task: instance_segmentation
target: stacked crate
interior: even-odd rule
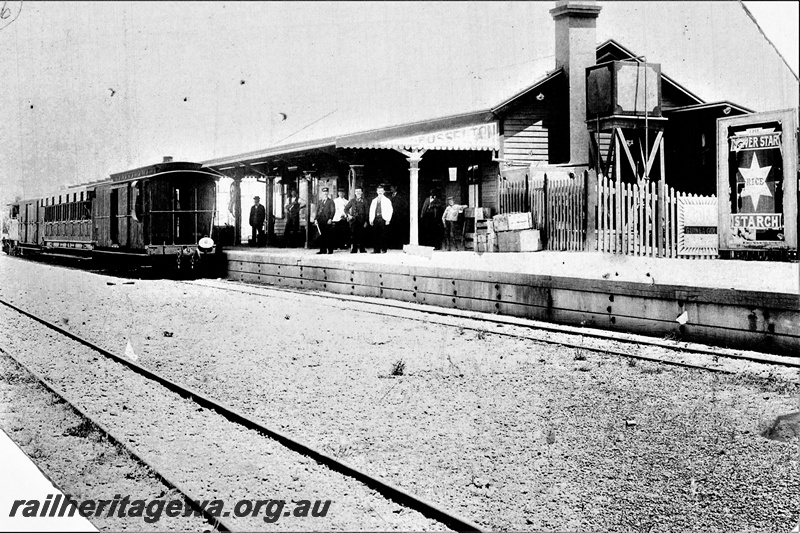
[[[538,251],[542,249],[542,245],[539,230],[532,229],[532,219],[530,211],[523,213],[513,213],[498,215],[494,217],[493,224],[497,237],[497,246],[499,252],[523,252]]]
[[[496,235],[493,222],[490,218],[486,220],[476,221],[475,246],[475,251],[481,253],[490,253],[498,251],[498,247]]]
[[[491,208],[474,208],[474,226],[475,230],[474,237],[474,251],[481,253],[488,252],[497,252],[496,240],[493,223],[491,217]]]

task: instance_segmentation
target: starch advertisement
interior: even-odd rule
[[[719,120],[719,140],[718,196],[720,204],[720,250],[730,250],[796,248],[797,220],[796,194],[797,190],[794,115],[790,113],[770,120],[777,113],[764,113]]]

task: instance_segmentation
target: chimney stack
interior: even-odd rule
[[[557,0],[555,8],[550,11],[555,23],[555,49],[556,67],[563,67],[567,78],[569,97],[568,108],[570,155],[569,163],[587,165],[589,161],[589,146],[590,138],[586,124],[586,102],[585,69],[596,64],[596,20],[601,9],[593,0]]]
[[[168,163],[173,162],[173,157],[171,156],[164,156],[163,159],[163,163]]]

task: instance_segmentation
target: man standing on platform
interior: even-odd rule
[[[441,226],[439,222],[444,211],[444,206],[437,196],[435,190],[431,190],[429,196],[423,204],[420,214],[420,227],[421,231],[420,240],[420,244],[428,246],[432,246],[436,249],[439,249],[441,242]]]
[[[369,223],[375,228],[375,241],[373,253],[387,253],[386,242],[386,227],[390,224],[393,213],[392,202],[384,196],[384,187],[380,184],[376,190],[377,196],[370,204]]]
[[[333,219],[333,223],[335,230],[335,248],[344,249],[348,247],[349,241],[348,235],[349,231],[348,222],[345,213],[345,208],[348,202],[345,198],[345,191],[341,189],[337,189],[337,198],[333,200],[335,207],[335,211]]]
[[[328,197],[329,188],[323,187],[320,193],[320,197],[317,205],[317,209],[315,221],[319,232],[319,243],[320,249],[317,254],[332,254],[334,250],[333,225],[333,219],[335,212],[335,205],[332,199]]]
[[[289,195],[289,199],[285,207],[286,215],[286,224],[284,234],[284,245],[287,247],[293,247],[297,245],[298,237],[300,233],[300,210],[306,205],[299,200],[296,192],[292,190]]]
[[[366,253],[364,242],[365,229],[368,223],[368,206],[366,201],[363,197],[363,190],[358,186],[355,190],[355,198],[349,201],[345,207],[344,211],[351,228],[351,240],[352,246],[351,253]]]
[[[390,193],[388,196],[392,204],[393,212],[393,221],[391,234],[392,238],[390,239],[392,246],[402,248],[409,237],[409,211],[408,204],[404,197],[400,194],[397,186],[393,185],[390,189]]]
[[[263,235],[263,228],[266,217],[266,214],[264,206],[260,204],[260,196],[253,196],[254,204],[251,208],[249,219],[249,223],[252,230],[252,237],[251,246],[258,246],[260,236]]]
[[[457,251],[460,248],[458,243],[462,241],[460,228],[458,226],[459,215],[464,211],[464,206],[459,205],[454,203],[454,197],[447,197],[448,205],[442,217],[442,222],[445,229],[445,243],[448,251],[451,251],[454,246]]]

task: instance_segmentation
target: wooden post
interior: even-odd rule
[[[665,234],[670,230],[666,225],[667,220],[666,217],[666,211],[668,198],[667,197],[667,192],[665,170],[664,141],[663,135],[658,146],[660,163],[660,178],[662,187],[660,188],[662,192],[661,196],[662,206],[660,216],[661,226]],[[666,252],[664,255],[669,256]]]
[[[305,247],[306,249],[310,248],[311,233],[310,226],[310,218],[312,194],[312,175],[308,172],[304,172],[302,178],[301,178],[306,185],[306,230]],[[298,198],[300,193],[298,189]]]
[[[409,178],[410,182],[409,193],[410,235],[409,233],[409,245],[414,246],[419,246],[419,208],[418,204],[419,180],[419,163],[426,150],[422,150],[416,149],[409,153],[405,152],[409,166]]]
[[[550,222],[551,214],[549,197],[548,186],[548,176],[545,171],[543,182],[544,209],[545,213],[544,222],[544,231],[540,235],[542,242],[543,248],[549,249],[549,233],[551,225]]]
[[[234,233],[234,246],[240,246],[242,234],[241,229],[242,223],[241,184],[242,176],[239,172],[239,169],[236,170],[231,188],[231,194],[233,195],[234,209],[233,215],[235,220]]]
[[[622,244],[621,223],[621,173],[620,140],[619,135],[614,135],[615,149],[615,191],[614,214],[615,221],[614,226],[614,253],[620,253]],[[618,133],[619,129],[614,130]]]
[[[266,184],[266,202],[269,207],[267,210],[266,246],[271,246],[273,243],[274,221],[275,217],[274,200],[274,177],[267,177]]]

